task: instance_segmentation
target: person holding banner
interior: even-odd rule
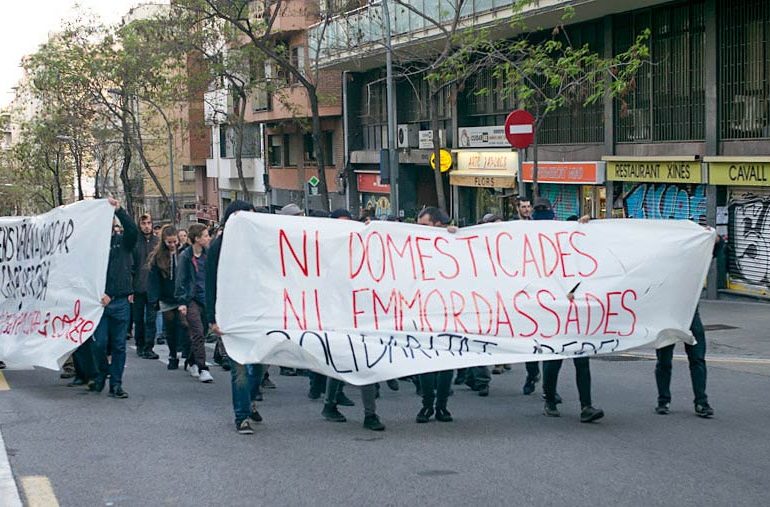
[[[452,369],[443,371],[424,373],[418,376],[422,393],[422,407],[416,417],[416,423],[427,423],[434,414],[437,421],[450,422],[454,419],[447,408],[447,404],[454,372]],[[449,224],[449,216],[442,210],[435,207],[429,207],[422,210],[418,216],[417,224],[433,227],[447,228]]]
[[[580,421],[584,423],[592,422],[602,418],[604,414],[603,409],[592,407],[591,392],[591,379],[589,357],[584,357],[573,358],[576,374],[576,379],[581,407]],[[551,417],[559,417],[560,413],[556,405],[562,402],[556,390],[559,372],[564,360],[553,360],[543,362],[543,383],[545,403],[544,408],[544,415]],[[555,220],[556,218],[549,200],[545,198],[540,198],[535,201],[534,211],[532,216],[532,220]],[[566,296],[570,301],[574,301],[574,295],[580,284],[579,282]],[[575,220],[584,223],[589,221],[590,217],[585,216]]]
[[[123,234],[113,232],[110,248],[105,291],[101,299],[104,309],[104,313],[94,332],[94,354],[98,371],[95,382],[89,386],[90,391],[101,392],[104,388],[107,374],[110,374],[110,396],[124,400],[128,395],[122,387],[122,378],[126,357],[126,340],[130,319],[130,307],[129,298],[133,293],[133,251],[137,241],[139,230],[130,216],[114,198],[108,198],[109,202],[115,209],[115,215],[123,228]],[[108,349],[110,353],[111,361],[107,361]]]
[[[239,364],[232,357],[228,357],[230,363],[232,403],[234,412],[236,429],[239,434],[249,435],[254,433],[253,424],[263,420],[256,407],[255,399],[258,395],[264,372],[263,365],[259,364]],[[219,336],[224,335],[216,322],[217,280],[223,235],[219,235],[211,242],[206,260],[205,308],[207,321],[212,332]],[[252,204],[239,200],[230,203],[225,210],[222,225],[223,229],[229,217],[238,212],[254,212],[255,208]]]
[[[178,355],[178,341],[181,331],[181,318],[178,311],[179,305],[175,296],[175,288],[178,248],[178,233],[172,225],[166,225],[161,229],[160,240],[148,258],[149,271],[147,284],[148,290],[148,301],[153,309],[158,308],[162,317],[167,337],[166,341],[169,351],[168,363],[167,368],[172,371],[178,369],[179,360]]]

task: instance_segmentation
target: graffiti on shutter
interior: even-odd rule
[[[770,289],[770,194],[758,195],[751,192],[740,193],[734,192],[731,198],[729,206],[729,273],[731,281],[742,282],[754,287],[745,287],[741,284],[732,288],[743,289],[753,293],[767,294]]]
[[[626,217],[631,218],[656,219],[687,219],[699,222],[706,217],[706,185],[686,185],[643,183],[635,184],[624,184],[624,192],[623,203]]]
[[[551,202],[555,215],[558,220],[565,220],[572,215],[580,216],[580,185],[572,185],[548,184],[544,183],[539,185],[539,190],[540,196],[546,198]]]

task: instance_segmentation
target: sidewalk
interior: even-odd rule
[[[701,318],[706,329],[707,349],[707,359],[718,363],[720,359],[731,362],[741,362],[747,364],[758,363],[770,366],[770,303],[720,300],[702,300],[699,304]],[[629,355],[648,356],[654,357],[654,351],[650,346],[629,351]],[[675,353],[679,356],[684,356],[684,348],[678,346]]]

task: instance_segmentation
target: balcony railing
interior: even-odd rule
[[[383,20],[381,1],[373,1],[367,5],[335,16],[310,28],[309,33],[311,58],[318,49],[318,56],[323,66],[334,64],[337,59],[343,59],[352,54],[373,49],[378,45],[382,45],[385,37],[385,24]],[[438,30],[433,23],[425,17],[391,1],[389,5],[391,32],[395,45],[437,34]],[[500,21],[508,19],[517,0],[467,0],[462,7],[460,15],[463,21],[475,20],[487,14],[500,13]],[[453,0],[414,0],[413,3],[419,12],[423,12],[433,20],[449,24],[454,18],[457,2]],[[550,6],[553,7],[566,2],[562,0],[542,0],[527,7],[524,12]]]

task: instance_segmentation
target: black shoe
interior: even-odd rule
[[[661,415],[666,415],[670,413],[670,404],[665,402],[659,402],[655,409],[655,413]]]
[[[89,381],[88,386],[89,391],[100,393],[104,390],[105,384],[105,380],[103,379],[97,379],[95,380]]]
[[[145,352],[143,350],[137,349],[136,354],[137,352],[137,357],[142,358],[146,357],[145,356]]]
[[[557,392],[554,396],[554,403],[557,404],[557,405],[562,403],[562,399],[558,393]],[[546,400],[546,396],[544,392],[542,395],[542,399],[545,400]]]
[[[478,390],[478,395],[482,397],[486,397],[489,396],[489,385],[483,385],[485,386],[481,386]]]
[[[419,412],[416,418],[416,423],[425,423],[429,422],[430,418],[434,413],[434,409],[431,407],[423,407]]]
[[[229,371],[231,370],[231,366],[229,358],[223,358],[221,363],[220,365],[224,371]]]
[[[294,368],[280,367],[280,371],[279,374],[283,376],[297,376],[297,372]]]
[[[125,399],[129,397],[127,392],[126,392],[121,388],[123,387],[118,386],[118,387],[110,390],[109,396],[114,398],[121,399]]]
[[[580,416],[580,422],[587,423],[595,421],[604,417],[604,413],[602,409],[589,406],[587,406],[582,409]]]
[[[179,362],[179,358],[169,358],[168,361],[167,369],[170,370],[177,370],[178,368]]]
[[[147,351],[146,350],[142,357],[145,359],[155,360],[159,359],[159,355],[156,353],[151,349]]]
[[[157,337],[156,342],[158,345],[162,345],[166,344],[166,340],[164,336],[163,337],[162,335]]]
[[[386,382],[387,386],[392,390],[395,391],[399,391],[400,387],[399,383],[397,379],[391,379],[387,381]]]
[[[436,420],[440,421],[441,422],[449,422],[453,421],[453,419],[450,412],[445,408],[436,408],[436,412],[435,416]]]
[[[76,374],[74,370],[66,369],[60,374],[60,379],[67,379],[75,377]],[[0,369],[4,369],[6,367],[5,363],[0,361]]]
[[[547,402],[546,400],[544,407],[544,412],[543,410],[544,415],[548,416],[549,417],[560,417],[560,413],[555,403]]]
[[[84,379],[76,378],[67,384],[68,387],[76,387],[83,386],[87,385],[87,383]]]
[[[365,416],[363,426],[368,429],[374,431],[385,431],[385,426],[381,422],[376,414]]]
[[[268,378],[264,378],[261,384],[262,387],[266,389],[276,389],[276,385]]]
[[[528,376],[523,387],[523,394],[526,395],[531,395],[535,390],[535,385],[537,381],[537,378],[529,377]]]
[[[702,404],[695,404],[695,412],[699,417],[706,418],[710,418],[714,416],[714,411],[712,407],[707,403]]]
[[[332,405],[326,404],[322,411],[322,415],[327,421],[334,422],[346,422],[346,418],[343,414],[339,412],[336,405]]]
[[[342,392],[340,391],[337,396],[336,403],[337,405],[344,406],[355,406],[355,403],[350,399]]]
[[[263,421],[262,417],[259,413],[257,409],[256,404],[257,403],[253,402],[251,404],[251,412],[249,416],[249,418],[253,421],[258,423]]]
[[[311,390],[308,391],[308,398],[312,400],[316,400],[320,398],[322,394],[322,393],[315,391],[311,389]]]
[[[492,370],[491,371],[492,374],[497,375],[498,375],[503,373],[503,369],[502,365],[497,365],[499,366],[494,366]]]

